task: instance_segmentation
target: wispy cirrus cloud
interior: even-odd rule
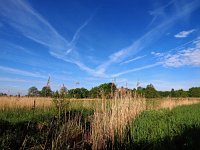
[[[127,64],[132,62],[143,58],[147,56],[145,55],[141,56],[138,56],[132,59],[128,60],[125,61],[120,64]]]
[[[79,58],[79,54],[76,50],[75,46],[78,39],[80,35],[81,30],[86,27],[88,23],[89,23],[93,16],[93,15],[88,19],[78,28],[73,37],[71,41],[66,40],[63,36],[59,34],[53,26],[46,20],[35,10],[27,3],[29,2],[18,0],[5,0],[7,1],[0,0],[1,3],[0,8],[0,16],[2,16],[6,22],[8,24],[24,35],[26,37],[32,40],[49,48],[50,54],[55,57],[63,60],[77,65],[80,69],[90,73],[96,72],[90,68],[81,62],[80,62]]]
[[[39,81],[33,80],[27,80],[14,78],[2,77],[0,77],[0,81],[7,82],[11,82],[24,83],[44,83]]]
[[[48,77],[43,75],[42,75],[39,73],[35,73],[27,71],[14,68],[2,66],[0,66],[0,70],[6,72],[14,74],[18,74],[19,75],[33,77],[38,78],[42,78],[46,79]]]
[[[162,10],[163,14],[167,16],[168,19],[163,20],[156,26],[148,31],[143,35],[136,40],[130,45],[119,50],[109,56],[107,61],[104,62],[95,68],[91,68],[81,61],[80,54],[76,48],[76,44],[79,38],[81,32],[89,23],[93,16],[86,20],[76,31],[71,41],[67,40],[62,35],[58,33],[54,27],[35,10],[31,7],[27,1],[15,0],[5,0],[7,1],[0,0],[1,3],[0,8],[0,15],[4,18],[5,22],[14,28],[28,38],[49,48],[50,54],[55,57],[74,64],[78,66],[82,70],[94,76],[108,77],[113,75],[107,75],[106,72],[109,66],[113,64],[121,63],[125,59],[129,57],[134,55],[160,38],[164,34],[166,30],[174,24],[177,20],[186,16],[190,14],[200,6],[200,2],[197,0],[187,3],[181,4],[175,6],[179,6],[178,11],[174,6],[174,13],[171,13],[171,15],[166,15],[165,6]],[[135,69],[124,71],[126,72],[114,74],[118,76],[134,71],[141,70],[139,68],[133,68]],[[172,1],[166,6],[173,6],[178,1]],[[144,69],[149,68],[155,65],[147,65],[147,67],[140,67]],[[130,60],[126,62],[127,63],[132,62]],[[161,14],[153,14],[155,15],[159,15]]]
[[[140,67],[132,69],[131,69],[121,72],[111,75],[111,77],[119,77],[119,76],[133,72],[140,71],[142,70],[151,68],[161,65],[161,63],[159,62],[152,64]]]
[[[165,9],[171,5],[173,4],[173,0],[170,1],[165,5],[162,6],[150,11],[149,12],[150,15],[153,16],[153,17],[149,25],[147,26],[149,27],[154,24],[155,21],[156,23],[156,20],[161,19],[166,19],[167,15],[166,17]]]
[[[174,36],[174,37],[179,38],[186,38],[187,37],[192,33],[196,31],[196,29],[192,29],[187,31],[182,31],[178,33],[175,35]]]
[[[162,64],[165,67],[174,67],[191,66],[200,66],[200,38],[196,38],[192,43],[191,45],[191,42],[186,43],[189,45],[184,45],[186,46],[182,48],[177,51],[169,51],[166,53],[159,53],[159,55],[155,55],[153,52],[153,56],[154,54]]]
[[[200,2],[197,0],[190,2],[182,4],[182,2],[180,5],[178,1],[174,1],[171,3],[168,4],[170,5],[174,5],[174,13],[173,13],[169,16],[167,16],[166,12],[165,14],[167,17],[167,19],[163,20],[159,25],[150,30],[142,36],[135,41],[129,46],[122,49],[110,55],[108,60],[103,63],[96,68],[97,72],[101,73],[101,74],[105,73],[108,67],[114,63],[118,63],[129,56],[137,53],[157,40],[164,34],[166,30],[172,26],[176,21],[189,15],[190,14],[199,7],[200,7]]]
[[[5,1],[2,1],[0,7],[0,15],[4,17],[7,23],[28,38],[34,40],[34,41],[53,49],[59,49],[66,50],[62,48],[65,48],[66,48],[68,41],[61,36],[43,17],[32,8],[29,4],[24,1],[18,0],[9,0]]]

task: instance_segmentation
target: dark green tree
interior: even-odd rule
[[[155,98],[159,97],[159,93],[158,93],[152,84],[151,84],[147,85],[147,86],[145,90],[145,97],[148,98]]]
[[[182,89],[175,91],[175,97],[188,97],[188,95],[187,91],[185,91]]]
[[[162,97],[170,97],[171,96],[171,92],[169,91],[158,91],[159,95]]]
[[[50,97],[54,94],[53,93],[50,87],[48,86],[44,86],[41,91],[41,93],[40,91],[41,96],[46,97]]]
[[[93,87],[89,92],[89,97],[92,98],[99,98],[100,96],[100,89],[97,87]]]
[[[77,88],[75,89],[70,89],[68,92],[67,97],[72,98],[79,98],[77,99],[82,98],[88,98],[89,96],[89,91],[87,89],[83,88]]]
[[[107,98],[111,98],[111,94],[116,90],[116,85],[112,83],[103,83],[105,84],[101,84],[98,88],[102,95],[103,95]]]
[[[138,88],[137,86],[136,94],[137,92],[137,96],[144,96],[145,94],[145,88],[144,88],[140,86]]]
[[[39,94],[39,93],[38,89],[34,86],[33,86],[29,88],[28,91],[28,96],[38,96]]]
[[[171,92],[171,97],[175,97],[175,91],[172,87]]]
[[[200,97],[200,87],[193,87],[189,89],[189,96],[192,97]]]

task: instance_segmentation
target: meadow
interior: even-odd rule
[[[200,99],[196,98],[173,98],[151,99],[147,99],[133,95],[132,93],[127,93],[124,95],[118,93],[111,99],[102,98],[100,99],[76,99],[54,98],[32,97],[0,97],[0,149],[192,149],[198,148],[199,144],[198,140],[200,141],[199,136],[195,133],[199,133],[200,127],[200,103],[199,105]]]

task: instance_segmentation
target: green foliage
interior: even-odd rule
[[[102,84],[98,87],[101,93],[107,98],[111,98],[111,97],[112,91],[113,93],[116,89],[116,88],[115,84],[111,83],[105,83],[103,84]]]
[[[11,123],[23,122],[32,121],[42,122],[46,120],[51,118],[54,114],[55,116],[55,109],[53,108],[36,108],[32,109],[28,108],[9,108],[5,109],[0,109],[0,119],[6,121],[10,122]]]
[[[159,95],[162,97],[171,97],[171,92],[169,91],[158,91]]]
[[[87,89],[83,88],[75,88],[77,89],[72,89],[68,91],[68,97],[71,98],[78,98],[76,99],[83,98],[88,98],[89,94],[89,91]]]
[[[200,97],[200,87],[193,87],[189,89],[189,93],[188,91],[190,97]]]
[[[175,91],[175,96],[173,97],[188,97],[188,92],[183,90],[184,89],[180,89],[180,90]]]
[[[50,97],[54,94],[53,93],[50,87],[48,86],[44,86],[40,92],[40,95],[44,97]]]
[[[106,97],[107,98],[111,98],[112,95],[116,89],[117,89],[115,84],[113,83],[106,83],[102,84],[96,87],[93,87],[90,91],[90,97],[93,98],[98,98],[102,96],[102,95]]]
[[[82,87],[83,88],[70,89],[69,91],[63,84],[63,87],[58,91],[57,92],[59,93],[54,93],[51,89],[52,88],[44,86],[40,92],[39,92],[36,87],[33,87],[29,88],[28,93],[29,96],[38,96],[38,92],[40,96],[49,97],[54,95],[55,94],[62,94],[64,97],[69,98],[100,98],[103,96],[108,99],[112,97],[112,95],[115,91],[117,88],[115,84],[111,83],[105,83],[98,86],[91,88],[91,90],[88,90]],[[136,89],[131,90],[134,92],[137,91],[137,94],[140,95],[144,96],[147,98],[151,98],[170,97],[200,97],[200,87],[193,87],[188,90],[190,91],[184,91],[183,89],[175,90],[174,91],[173,87],[171,91],[157,91],[153,85],[151,84],[150,84],[145,87],[147,88],[139,87]]]
[[[39,94],[39,93],[38,89],[34,86],[33,86],[29,88],[28,91],[28,96],[38,96]]]
[[[98,87],[93,87],[89,92],[90,98],[99,98],[100,96],[100,91]]]
[[[192,142],[194,145],[194,142],[200,140],[200,135],[197,140],[195,136],[194,135],[199,134],[200,128],[200,104],[193,104],[195,105],[185,106],[180,106],[173,109],[171,111],[166,109],[158,110],[154,110],[146,111],[139,115],[137,119],[132,122],[131,129],[132,137],[135,141],[135,145],[139,145],[144,147],[146,145],[151,145],[152,147],[148,149],[163,149],[167,148],[167,146],[175,144],[183,144],[176,141],[184,142],[186,146],[190,146],[193,147]],[[198,129],[198,133],[190,132],[187,131],[191,131],[193,130],[197,131]],[[176,150],[177,146],[178,145],[174,145]],[[160,148],[156,148],[159,144]]]
[[[148,98],[155,98],[159,97],[159,93],[158,93],[152,84],[151,84],[147,85],[147,86],[145,90],[145,97]]]

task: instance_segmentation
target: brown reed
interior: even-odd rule
[[[145,110],[146,106],[145,99],[141,97],[142,98],[137,98],[133,96],[132,92],[128,90],[124,92],[119,90],[117,90],[114,95],[113,99],[109,100],[102,98],[102,107],[98,109],[94,112],[91,131],[91,137],[92,149],[105,149],[107,140],[111,140],[113,145],[114,143],[116,133],[120,139],[123,140],[124,136],[125,129],[127,124],[131,121],[140,113]]]

